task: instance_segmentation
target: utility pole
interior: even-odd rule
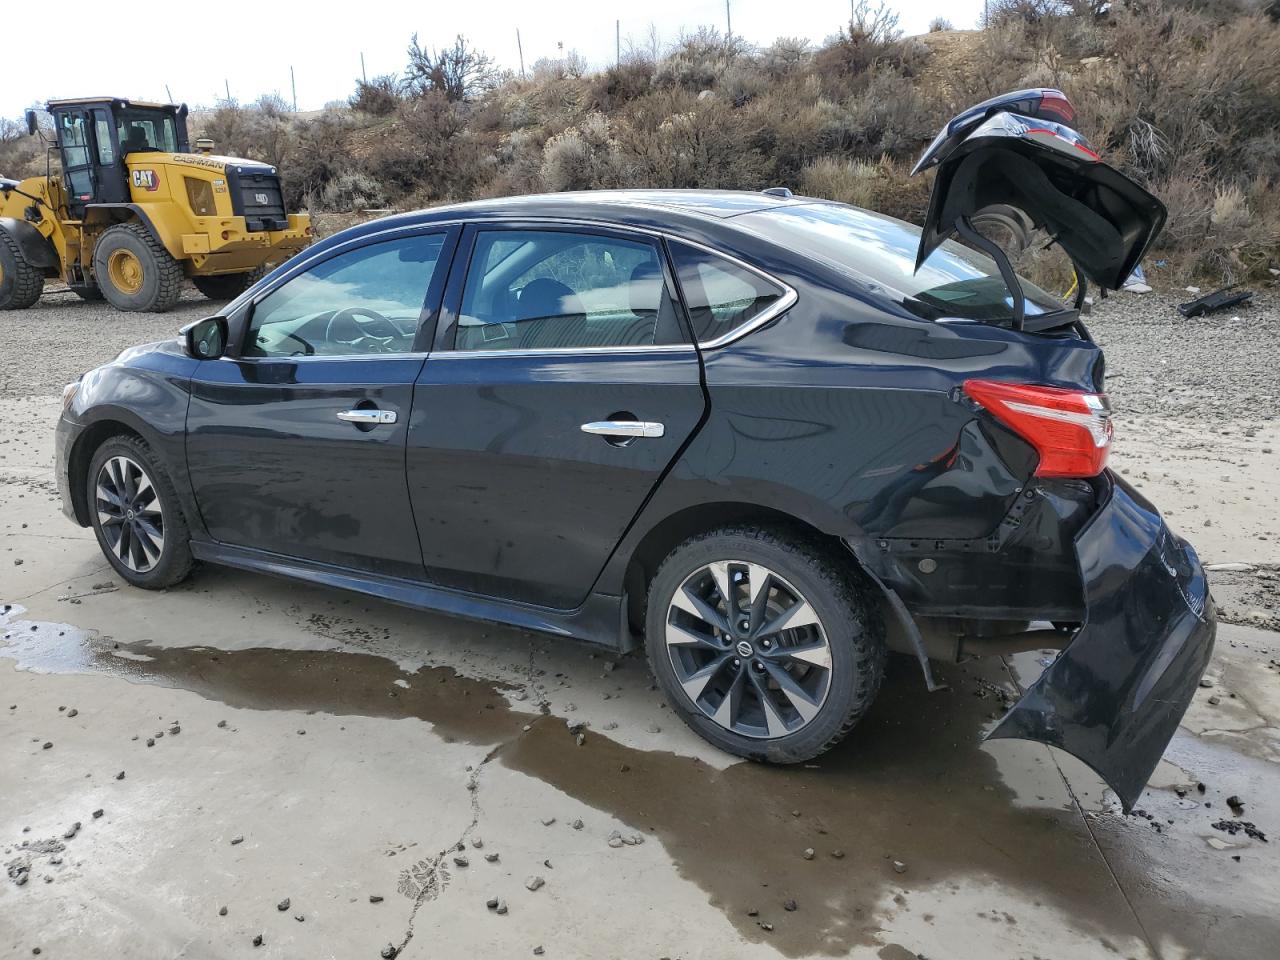
[[[229,80],[224,77],[224,83],[226,94],[226,100],[229,106],[231,102],[231,97],[229,89]]]
[[[361,70],[362,74],[362,82],[367,85],[367,76],[364,57],[362,50],[360,53]]]
[[[521,80],[525,79],[525,69],[524,62],[521,39],[519,28],[516,28],[516,36],[519,56]]]
[[[294,114],[298,112],[296,86],[296,82],[293,65],[290,66],[293,107]]]
[[[728,41],[731,41],[732,37],[731,14],[730,7],[730,0],[725,0],[726,14],[726,37]]]
[[[615,21],[615,65],[620,67],[620,19]]]

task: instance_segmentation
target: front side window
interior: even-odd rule
[[[671,249],[696,339],[703,344],[715,342],[755,319],[778,303],[786,293],[781,287],[753,271],[712,253],[674,241]]]
[[[114,161],[114,154],[112,144],[112,134],[111,125],[105,111],[95,109],[94,113],[95,137],[97,144],[98,164],[103,165],[111,165]]]
[[[253,357],[332,356],[411,352],[426,302],[428,290],[437,271],[444,242],[443,233],[399,238],[365,246],[328,259],[286,282],[258,302],[253,309],[244,356]]]
[[[685,340],[665,278],[658,246],[650,242],[565,231],[541,230],[489,230],[478,233],[468,271],[455,340],[455,350],[520,350],[592,348],[677,344]]]

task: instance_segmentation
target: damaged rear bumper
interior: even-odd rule
[[[1126,812],[1133,807],[1169,743],[1210,660],[1217,624],[1205,574],[1195,550],[1170,531],[1155,508],[1125,482],[1108,473],[1100,479],[1110,488],[1102,494],[1103,505],[1075,538],[1087,618],[1072,640],[987,737],[1031,739],[1060,748],[1085,762],[1114,790]]]

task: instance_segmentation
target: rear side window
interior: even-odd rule
[[[785,292],[780,286],[748,268],[712,253],[674,241],[671,246],[678,276],[689,312],[695,338],[701,345],[714,344],[764,314],[781,301]]]
[[[664,345],[685,342],[675,307],[666,282],[658,247],[649,241],[567,231],[535,230],[491,230],[478,233],[467,276],[455,340],[455,349],[469,351],[550,350]]]

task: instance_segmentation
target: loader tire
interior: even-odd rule
[[[96,244],[93,259],[96,283],[109,303],[118,310],[137,312],[162,312],[174,307],[180,296],[184,276],[182,264],[172,257],[148,229],[139,223],[122,223],[107,229]]]
[[[43,273],[30,265],[22,255],[16,242],[5,230],[0,230],[0,310],[13,310],[29,308],[37,302],[43,290],[44,280]]]
[[[209,276],[194,276],[192,282],[201,294],[211,300],[231,300],[238,296],[264,276],[269,268],[264,264],[252,270],[244,273]]]

